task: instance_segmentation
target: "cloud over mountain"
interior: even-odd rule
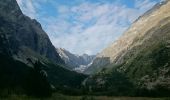
[[[71,2],[66,0],[60,0],[56,1],[52,0],[51,1],[45,0],[35,0],[37,1],[29,0],[17,0],[24,13],[32,18],[39,20],[43,27],[45,29],[53,43],[57,47],[61,47],[66,49],[74,53],[81,54],[85,53],[90,54],[95,54],[101,50],[106,47],[119,37],[129,26],[132,22],[159,1],[156,0],[129,0],[127,4],[127,0],[114,0],[116,1],[110,0],[106,1],[100,0],[75,0]]]

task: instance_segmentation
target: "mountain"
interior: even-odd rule
[[[92,65],[84,72],[88,74],[93,74],[89,80],[86,80],[87,83],[92,82],[90,86],[93,90],[91,91],[100,91],[98,90],[106,91],[110,93],[121,93],[117,95],[120,95],[124,92],[117,92],[121,90],[119,89],[126,90],[132,90],[127,88],[132,85],[127,85],[128,82],[119,79],[119,77],[130,81],[130,83],[133,83],[137,90],[134,92],[142,95],[153,96],[168,96],[170,92],[170,35],[170,1],[166,0],[156,5],[133,23],[127,31],[115,42],[107,48],[102,51],[94,60]],[[125,94],[128,92],[124,90]],[[114,86],[111,84],[117,84]]]
[[[98,54],[94,60],[92,66],[84,72],[87,72],[89,74],[95,72],[100,69],[102,69],[102,67],[112,63],[117,64],[121,64],[125,61],[124,58],[124,57],[127,53],[128,52],[132,52],[132,48],[136,48],[138,50],[134,50],[133,52],[138,51],[140,50],[136,47],[139,46],[140,46],[145,43],[148,38],[152,38],[154,39],[153,35],[157,34],[161,35],[165,35],[160,32],[156,33],[155,31],[157,27],[162,25],[163,24],[168,20],[169,14],[169,5],[168,1],[169,0],[165,1],[155,5],[151,10],[147,11],[144,15],[139,17],[129,28],[120,38],[108,47],[104,49],[101,53]],[[155,41],[162,42],[155,39],[154,43]],[[132,54],[131,56],[133,56]],[[163,37],[162,38],[163,40]]]
[[[66,50],[61,48],[57,48],[57,51],[62,59],[62,61],[63,59],[66,65],[67,63],[67,68],[71,70],[74,70],[79,72],[83,72],[88,66],[95,57],[94,55],[90,55],[92,56],[85,54],[81,55],[77,55],[73,54]]]
[[[41,26],[35,19],[31,19],[23,14],[20,9],[16,1],[14,0],[1,0],[0,3],[0,20],[1,18],[0,25],[0,35],[3,35],[3,33],[9,42],[9,48],[13,56],[16,59],[22,60],[23,62],[27,62],[26,58],[30,58],[33,60],[41,58],[46,58],[56,63],[60,63],[62,64],[63,62],[56,51],[54,46],[52,44],[48,36],[44,31]]]
[[[0,96],[2,92],[2,94],[9,93],[13,92],[26,93],[30,95],[39,95],[44,96],[51,93],[53,89],[57,91],[71,93],[66,91],[72,90],[74,95],[74,91],[79,91],[80,87],[81,83],[87,76],[82,74],[77,73],[73,71],[70,71],[64,68],[64,61],[60,57],[55,48],[52,44],[48,36],[44,31],[39,23],[35,19],[31,19],[23,14],[20,9],[16,1],[17,0],[1,0],[0,3]],[[75,93],[81,93],[77,92]]]

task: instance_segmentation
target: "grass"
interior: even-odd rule
[[[23,95],[17,96],[19,95],[13,95],[6,97],[0,97],[0,100],[170,100],[170,98],[156,98],[140,97],[116,97],[100,96],[68,96],[59,94],[55,94],[51,97],[47,98],[40,98],[30,97]]]

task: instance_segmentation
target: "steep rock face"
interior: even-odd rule
[[[120,38],[107,48],[97,55],[95,61],[94,59],[92,66],[84,72],[90,74],[95,72],[98,71],[103,68],[103,67],[112,63],[117,64],[121,64],[125,61],[124,60],[123,58],[125,54],[133,48],[142,44],[144,44],[144,40],[148,39],[148,38],[152,37],[152,35],[148,33],[154,33],[154,29],[156,27],[162,25],[164,19],[167,19],[170,15],[170,10],[169,12],[170,7],[170,3],[168,1],[170,0],[167,0],[156,5],[150,10],[147,12],[132,24],[131,26]],[[106,61],[102,58],[106,59],[104,58],[110,59]],[[152,32],[148,32],[152,29],[153,29],[153,31]],[[104,63],[99,63],[103,61],[105,61]],[[143,36],[143,40],[139,40],[142,38]],[[161,34],[160,32],[159,34]],[[138,40],[140,41],[137,41]],[[134,42],[135,41],[137,42]]]
[[[56,63],[63,63],[63,62],[59,56],[46,33],[43,30],[40,24],[35,20],[23,15],[16,1],[14,0],[1,0],[0,3],[0,34],[1,36],[4,35],[8,41],[9,43],[9,47],[14,58],[21,60],[24,62],[26,62],[26,58],[30,58],[34,60],[36,59],[47,58]]]
[[[79,72],[83,71],[85,69],[87,65],[91,63],[91,62],[95,57],[93,54],[92,56],[85,54],[81,55],[81,56],[73,54],[66,50],[61,48],[57,48],[57,52],[58,52],[60,56],[68,66],[67,68],[73,70],[75,70]]]

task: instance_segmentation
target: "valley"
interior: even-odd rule
[[[165,0],[158,3],[132,23],[132,25],[127,29],[123,35],[108,47],[96,55],[92,55],[84,54],[80,55],[74,54],[65,49],[55,47],[41,25],[38,21],[27,16],[22,12],[16,0],[0,0],[0,100],[169,100],[170,94],[170,0]]]

